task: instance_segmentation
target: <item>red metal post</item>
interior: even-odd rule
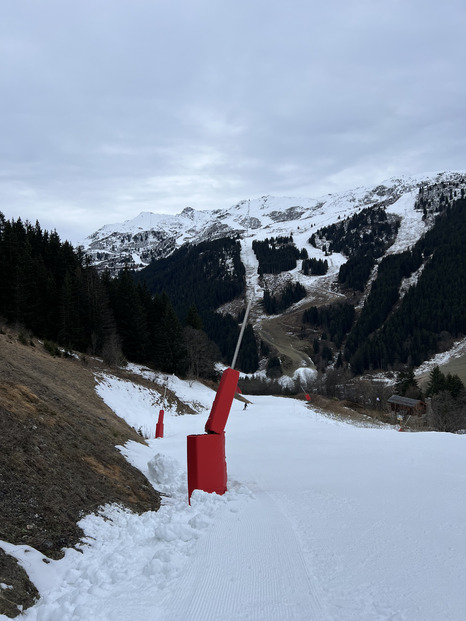
[[[225,433],[218,434],[213,433],[209,434],[187,435],[188,492],[189,500],[194,489],[198,489],[207,492],[222,495],[227,491],[227,472],[225,454]]]
[[[205,426],[206,433],[215,433],[219,434],[224,432],[231,407],[236,391],[240,372],[228,367],[223,373],[212,407],[210,414]]]
[[[163,438],[164,434],[164,426],[163,422],[164,416],[164,411],[162,408],[159,413],[158,421],[156,424],[156,433],[155,437],[158,438]]]

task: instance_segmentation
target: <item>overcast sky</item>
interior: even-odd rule
[[[241,200],[265,195],[313,197],[381,181],[394,175],[466,169],[466,1],[458,0],[196,0],[0,0],[0,210],[8,218],[38,219],[42,227],[75,244],[104,224],[128,220],[143,211],[178,213],[188,205],[198,209],[225,208]]]

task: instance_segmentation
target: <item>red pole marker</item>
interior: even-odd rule
[[[156,433],[155,437],[158,438],[163,438],[164,434],[164,426],[163,422],[164,416],[164,411],[162,408],[159,413],[158,421],[156,425]]]

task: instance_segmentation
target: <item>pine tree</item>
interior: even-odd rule
[[[398,394],[409,397],[417,399],[421,397],[421,393],[414,374],[414,370],[411,368],[405,371],[400,371],[397,376],[395,387]]]
[[[180,322],[166,293],[162,293],[161,296],[154,296],[155,314],[158,318],[157,324],[154,328],[155,337],[153,362],[155,367],[163,371],[184,376],[188,369],[189,363],[186,348],[184,343],[183,332]]]
[[[147,317],[141,299],[141,288],[137,287],[129,271],[125,269],[120,272],[118,278],[108,281],[111,305],[114,315],[118,333],[121,340],[121,344],[124,355],[129,360],[140,362],[148,362],[148,354],[149,332],[147,324]]]
[[[203,324],[197,309],[196,305],[192,304],[189,309],[186,318],[185,324],[197,330],[203,330]]]

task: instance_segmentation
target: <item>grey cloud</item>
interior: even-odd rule
[[[228,205],[244,198],[270,193],[314,195],[378,181],[393,174],[462,168],[466,131],[462,104],[466,90],[462,78],[466,51],[463,43],[466,15],[462,2],[435,3],[431,0],[389,0],[384,3],[335,0],[316,6],[304,0],[220,3],[215,0],[180,1],[124,0],[83,0],[76,4],[53,0],[9,2],[0,6],[0,200],[6,215],[44,219],[77,240],[104,223],[134,217],[140,210],[179,211],[188,204],[200,209]]]

